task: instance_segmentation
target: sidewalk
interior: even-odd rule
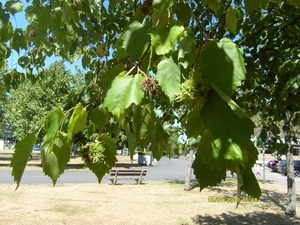
[[[116,155],[118,161],[117,162],[115,167],[122,168],[136,168],[147,167],[137,163],[137,161],[130,162],[130,156]],[[5,167],[10,168],[9,165],[10,165],[10,161],[14,152],[13,150],[0,150],[0,167]],[[88,169],[84,164],[80,156],[70,156],[70,160],[67,165],[67,169]],[[29,167],[36,168],[41,168],[41,163],[40,152],[38,151],[33,151],[33,159],[29,159],[27,163],[28,168]],[[152,164],[153,166],[156,162],[156,159]]]
[[[70,162],[69,160],[67,168],[71,169],[72,168],[81,169],[85,169],[86,168],[81,159],[81,157],[70,157]],[[26,165],[30,167],[41,168],[41,163],[40,154],[35,153],[33,156],[33,159],[29,159]],[[12,154],[10,156],[6,155],[5,157],[1,151],[0,156],[0,167],[5,167],[9,168]]]

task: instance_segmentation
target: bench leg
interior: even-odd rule
[[[117,182],[118,170],[117,170],[114,177],[113,184],[114,185],[116,185]]]
[[[143,176],[143,172],[145,171],[141,171],[141,175],[140,173],[139,179],[137,179],[137,184],[141,184]]]
[[[138,180],[137,178],[137,184],[141,184],[142,182],[143,177],[142,174],[139,178]]]

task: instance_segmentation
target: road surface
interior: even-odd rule
[[[148,172],[146,177],[144,178],[144,182],[158,181],[171,180],[185,180],[188,164],[188,160],[178,159],[171,159],[163,158],[153,166],[147,167]],[[97,183],[98,181],[95,175],[90,171],[66,170],[57,181],[58,184],[67,183]],[[38,170],[25,170],[20,184],[51,184],[52,182],[49,177],[45,176],[42,171]],[[286,176],[278,173],[270,172],[268,168],[265,171],[265,182],[280,186],[286,188],[286,184],[287,180]],[[13,178],[11,175],[11,170],[0,170],[0,184],[14,184]],[[295,178],[296,187],[296,191],[300,194],[300,177]],[[257,179],[263,183],[263,173]],[[107,183],[110,181],[105,178],[103,178],[101,182],[103,183]],[[232,177],[229,173],[227,177]]]

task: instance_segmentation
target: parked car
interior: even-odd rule
[[[279,161],[278,160],[274,160],[270,162],[270,167],[271,171],[276,172],[278,172]]]
[[[32,149],[32,150],[39,151],[40,150],[40,146],[38,145],[34,145]]]
[[[294,160],[294,173],[295,177],[300,177],[300,160]],[[285,175],[287,175],[287,167],[286,162],[284,159],[285,163],[282,165],[281,172],[282,173]]]
[[[286,172],[286,160],[283,160],[279,162],[278,167],[278,172],[280,173],[284,173],[284,167]]]

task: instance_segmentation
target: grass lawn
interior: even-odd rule
[[[217,187],[207,189],[200,192],[195,182],[195,187],[190,191],[184,191],[183,181],[161,182],[147,182],[141,185],[122,184],[114,186],[106,184],[60,184],[54,187],[50,185],[31,185],[21,184],[18,190],[14,191],[16,185],[0,184],[0,224],[10,225],[15,224],[19,225],[48,224],[69,224],[74,225],[81,224],[126,225],[137,224],[150,225],[202,224],[270,224],[274,225],[281,224],[300,224],[300,217],[290,218],[284,215],[286,199],[286,190],[278,186],[269,184],[260,184],[263,192],[261,199],[257,202],[242,202],[236,209],[236,203],[218,202],[209,202],[209,198],[216,198],[221,200],[225,197],[234,197],[236,193],[235,181],[229,180]],[[297,209],[300,214],[299,195]]]

